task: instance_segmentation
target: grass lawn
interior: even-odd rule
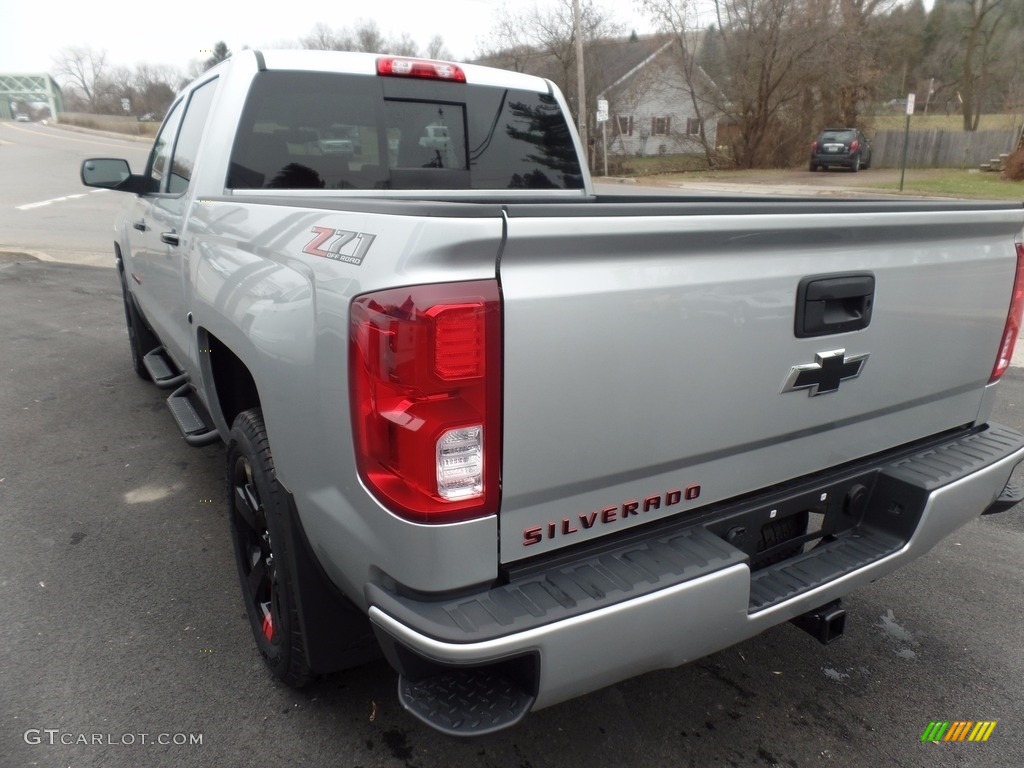
[[[781,190],[791,188],[795,194],[803,194],[808,186],[824,190],[834,189],[838,193],[844,189],[869,195],[873,193],[899,194],[900,170],[890,168],[869,170],[854,174],[847,172],[811,173],[803,167],[787,169],[720,170],[661,175],[638,179],[639,183],[651,186],[672,186],[706,182],[737,185],[738,190],[755,191],[759,187]],[[1007,181],[999,178],[999,174],[957,169],[921,169],[909,168],[906,172],[902,194],[908,197],[933,197],[1024,201],[1024,181]]]
[[[905,178],[903,192],[909,194],[985,199],[1000,199],[1024,201],[1024,182],[1005,181],[999,178],[999,174],[960,170],[930,171],[927,175],[915,174],[914,169],[909,169]],[[876,189],[899,191],[899,180],[892,182],[888,181],[870,185]]]
[[[608,167],[609,175],[616,176],[649,176],[667,173],[682,173],[702,170],[707,168],[707,160],[703,155],[685,154],[650,155],[642,157],[630,155],[608,155]],[[597,171],[603,171],[603,154],[598,147],[595,164]]]
[[[916,114],[911,117],[910,131],[942,130],[951,131],[963,131],[963,119],[961,114],[946,115],[933,113],[928,115]],[[881,114],[873,116],[864,116],[863,121],[868,128],[868,133],[881,130],[904,130],[906,126],[906,114],[901,112],[890,114]],[[982,115],[977,130],[1012,130],[1019,127],[1024,118],[1023,114],[994,114],[990,115]]]

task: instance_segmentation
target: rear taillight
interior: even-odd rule
[[[812,144],[811,148],[812,152],[817,152],[819,148],[819,143],[816,139]]]
[[[377,75],[386,76],[403,77],[449,81],[462,83],[466,83],[466,75],[462,68],[452,63],[423,59],[417,59],[398,57],[379,57],[377,61]]]
[[[1007,318],[999,349],[999,353],[990,379],[990,383],[997,381],[1005,372],[1011,363],[1016,342],[1021,329],[1022,319],[1024,312],[1024,243],[1016,243],[1017,261],[1016,274]]]
[[[849,153],[853,153],[857,151],[859,147],[859,140],[854,139],[849,146]]]
[[[406,287],[363,295],[353,300],[350,323],[350,391],[357,465],[362,481],[393,513],[421,522],[451,522],[497,513],[499,494],[501,429],[501,316],[499,292],[496,280]]]

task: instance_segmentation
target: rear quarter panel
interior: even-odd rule
[[[358,604],[364,582],[381,575],[426,590],[442,590],[490,580],[497,570],[495,517],[455,525],[427,526],[405,522],[384,509],[363,487],[356,474],[349,413],[348,376],[348,317],[351,298],[368,291],[412,284],[493,278],[503,224],[499,216],[424,216],[352,211],[359,203],[317,208],[299,200],[234,202],[227,200],[197,202],[192,215],[194,250],[190,266],[196,327],[229,347],[251,372],[258,389],[279,479],[295,496],[303,527],[327,572]],[[373,238],[360,263],[349,263],[306,253],[324,229],[361,233]],[[207,379],[205,392],[222,431],[229,427],[217,409],[215,388]]]

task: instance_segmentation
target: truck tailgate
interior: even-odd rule
[[[1024,214],[1019,205],[763,201],[711,203],[610,203],[509,206],[507,243],[499,265],[504,307],[504,427],[501,533],[501,561],[515,561],[670,516],[689,515],[701,507],[878,452],[975,421],[996,357],[1010,299]],[[871,320],[863,329],[797,337],[797,305],[821,297],[798,290],[806,277],[841,281],[847,276],[872,288]]]

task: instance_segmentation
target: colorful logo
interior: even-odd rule
[[[998,721],[931,721],[920,737],[920,742],[961,742],[965,741],[978,742],[988,741]]]

